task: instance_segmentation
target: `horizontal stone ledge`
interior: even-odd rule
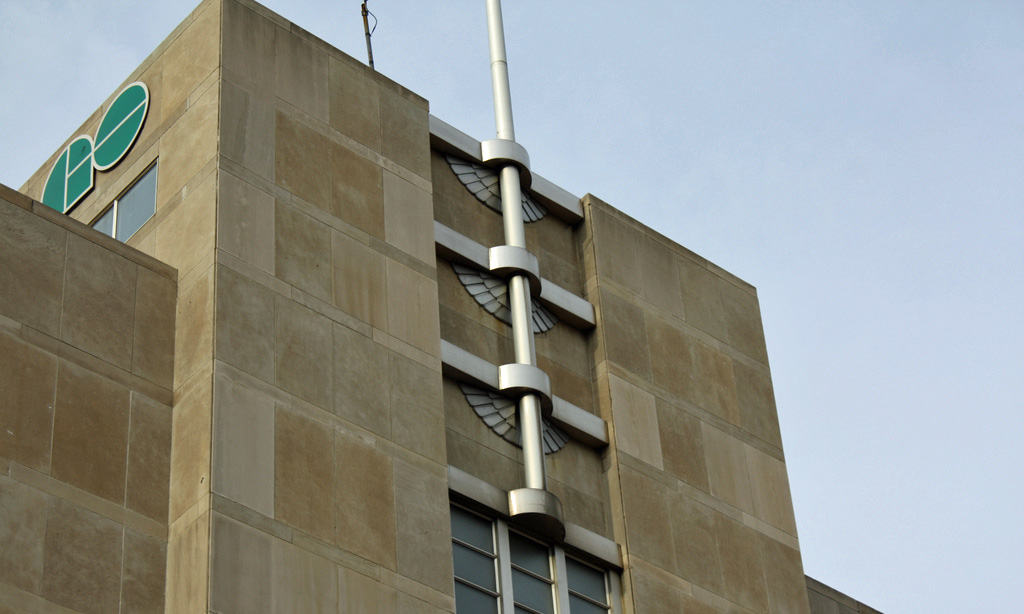
[[[590,302],[578,296],[549,280],[541,278],[539,300],[555,314],[560,320],[573,327],[582,330],[592,329],[596,324],[594,308]],[[436,253],[445,259],[486,271],[490,270],[489,248],[435,220],[434,225]]]
[[[487,361],[443,339],[441,345],[442,373],[451,379],[493,391],[499,392],[498,366]],[[608,445],[607,427],[604,420],[557,396],[552,394],[552,413],[550,419],[568,433],[572,438],[589,447],[600,448]]]
[[[449,491],[470,502],[480,506],[485,510],[505,518],[509,518],[508,497],[507,492],[459,468],[449,465],[448,470]],[[565,523],[565,545],[618,569],[622,569],[622,560],[618,543],[573,523]]]
[[[484,161],[480,142],[435,116],[429,115],[430,140],[432,147],[440,151],[446,152],[486,166],[488,164]],[[578,197],[531,171],[532,180],[529,192],[554,215],[566,223],[575,224],[583,219],[583,210]]]

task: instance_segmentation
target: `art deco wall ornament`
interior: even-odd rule
[[[467,401],[481,420],[497,434],[510,443],[522,448],[520,431],[516,426],[516,401],[496,393],[464,384],[459,385]],[[543,449],[545,454],[552,454],[563,448],[569,440],[568,434],[545,418],[544,421]]]
[[[487,167],[447,154],[446,159],[453,171],[466,188],[482,203],[496,212],[501,213],[499,178],[498,173]],[[547,210],[533,199],[528,193],[522,192],[521,196],[523,215],[523,221],[527,223],[538,221],[546,215]]]
[[[511,325],[511,316],[506,281],[490,273],[461,265],[456,263],[452,263],[453,269],[468,293],[487,311],[504,323]],[[557,317],[544,306],[536,301],[532,301],[531,307],[532,311],[533,332],[537,334],[544,333],[553,328],[558,321]]]

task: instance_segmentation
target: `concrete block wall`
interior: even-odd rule
[[[0,190],[0,487],[0,609],[15,612],[107,612],[157,611],[163,608],[171,441],[173,357],[177,274],[174,269],[58,213],[4,186]]]

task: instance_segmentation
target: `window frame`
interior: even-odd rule
[[[551,579],[553,613],[560,614],[570,614],[570,594],[597,607],[604,607],[609,614],[621,614],[621,587],[618,571],[612,568],[595,565],[585,556],[578,556],[575,552],[567,553],[565,547],[541,540],[509,524],[505,519],[481,512],[463,503],[452,500],[449,507],[477,517],[490,523],[495,551],[493,559],[496,566],[496,594],[492,595],[497,601],[497,611],[501,614],[514,614],[517,609],[529,612],[533,609],[516,604],[513,588],[513,568],[509,535],[514,534],[546,548]],[[596,603],[594,599],[569,588],[566,557],[580,564],[602,573],[604,578],[606,603]],[[453,580],[489,594],[493,593],[467,580],[461,580],[453,572]],[[478,550],[452,534],[452,542]],[[535,577],[533,572],[526,570],[523,572]]]
[[[89,223],[90,227],[107,236],[124,243],[131,239],[139,230],[155,216],[156,204],[156,197],[159,179],[158,165],[159,159],[155,159],[146,166],[111,202]],[[145,178],[151,172],[156,173],[153,191],[154,195],[153,212],[132,234],[123,239],[118,239],[117,235],[119,211],[119,204],[122,199]],[[109,234],[96,228],[97,224],[110,212],[112,212],[111,230]]]

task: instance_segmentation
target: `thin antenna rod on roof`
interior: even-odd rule
[[[368,10],[366,1],[363,1],[361,7],[361,11],[364,28],[366,43],[368,58],[368,63],[371,70],[375,70],[371,43],[371,36],[377,25],[377,18]],[[374,16],[374,25],[373,30],[369,29],[368,16]]]

